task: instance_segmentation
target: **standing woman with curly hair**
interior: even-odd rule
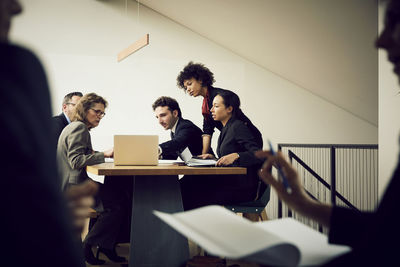
[[[221,131],[223,127],[222,122],[213,120],[210,110],[211,110],[214,97],[220,92],[229,91],[229,90],[213,87],[213,83],[215,82],[214,75],[207,67],[200,63],[189,62],[180,73],[177,78],[177,86],[181,88],[191,96],[195,97],[202,96],[203,98],[202,110],[203,120],[203,145],[202,154],[213,153],[211,147],[211,139],[215,128]],[[257,141],[258,145],[261,147],[263,146],[262,135],[245,114],[241,110],[237,117],[237,118],[245,123]]]

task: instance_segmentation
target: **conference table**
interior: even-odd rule
[[[114,163],[104,163],[86,167],[88,172],[95,175],[104,175],[108,180],[114,175],[116,180],[120,176],[131,176],[133,180],[133,198],[130,242],[129,267],[139,267],[162,266],[173,267],[183,266],[189,257],[188,240],[159,219],[152,212],[156,210],[171,213],[179,212],[183,211],[182,201],[178,175],[229,175],[246,174],[246,168],[236,167],[191,167],[168,163],[160,163],[156,166],[115,166]]]

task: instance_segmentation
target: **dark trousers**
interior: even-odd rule
[[[132,195],[133,181],[132,177],[122,176],[112,176],[108,177],[105,177],[105,182],[100,186],[99,197],[103,205],[104,211],[100,213],[100,215],[90,230],[84,241],[85,242],[91,245],[97,245],[100,247],[108,249],[113,249],[117,243],[129,241],[130,233],[130,224],[132,205]]]
[[[208,205],[228,205],[237,204],[241,202],[251,201],[255,198],[257,189],[258,181],[246,175],[185,175],[180,181],[183,205],[185,211]]]

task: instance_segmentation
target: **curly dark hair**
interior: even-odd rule
[[[215,81],[214,76],[214,75],[208,68],[203,65],[205,64],[198,63],[194,63],[190,61],[179,74],[177,78],[177,86],[181,88],[185,91],[187,90],[184,86],[184,81],[193,78],[202,83],[202,86],[209,87],[211,87]]]
[[[161,96],[154,102],[152,106],[154,112],[156,108],[160,106],[162,107],[167,106],[170,111],[172,112],[175,110],[179,111],[178,112],[178,117],[181,118],[182,116],[180,108],[178,102],[174,99],[170,97],[165,96]]]

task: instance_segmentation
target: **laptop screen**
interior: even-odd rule
[[[158,165],[158,135],[114,135],[114,165]]]

